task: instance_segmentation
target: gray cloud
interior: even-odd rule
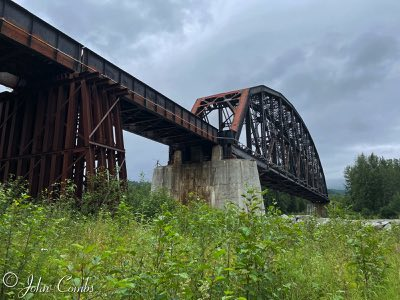
[[[30,1],[23,0],[16,1],[36,14],[42,17],[76,39],[113,60],[122,63],[145,54],[141,50],[141,42],[154,35],[165,35],[174,38],[181,35],[187,22],[202,22],[206,21],[207,11],[202,8],[207,2],[171,0],[167,1],[161,0],[144,1],[128,0],[116,1],[100,0],[44,1]],[[155,45],[148,44],[145,48],[149,51]],[[127,56],[128,50],[136,50]],[[120,55],[124,55],[123,59]]]
[[[189,109],[198,97],[228,90],[264,84],[280,91],[294,104],[306,123],[317,146],[329,185],[336,187],[343,183],[343,168],[352,162],[361,149],[389,157],[400,156],[398,141],[400,123],[399,118],[400,40],[398,36],[400,1],[394,0],[375,1],[355,0],[344,4],[333,0],[269,1],[126,1],[99,0],[41,1],[20,0],[23,5],[67,33],[183,105]],[[130,135],[126,141],[129,171],[132,177],[143,170],[150,176],[152,168],[158,158],[165,163],[168,154],[165,146]]]

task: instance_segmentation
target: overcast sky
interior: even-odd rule
[[[343,170],[360,152],[373,153],[389,158],[400,157],[400,105],[399,101],[400,81],[400,0],[369,0],[339,1],[335,0],[225,1],[167,1],[95,0],[41,1],[19,0],[18,3],[185,107],[190,109],[196,98],[220,92],[263,84],[280,91],[290,100],[302,117],[311,133],[320,156],[329,188],[340,188],[343,183]],[[129,177],[134,179],[143,170],[149,179],[156,161],[166,162],[168,154],[167,147],[130,134],[125,134]]]

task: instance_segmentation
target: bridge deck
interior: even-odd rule
[[[87,72],[97,74],[109,85],[114,84],[113,88],[127,88],[127,93],[122,94],[122,125],[125,130],[168,145],[197,143],[201,141],[211,144],[217,144],[217,129],[199,118],[184,108],[128,73],[124,71],[94,52],[10,0],[0,0],[0,71],[11,73],[25,79],[29,79],[30,82],[44,80],[66,72]]]
[[[238,158],[255,160],[259,171],[261,185],[264,187],[268,187],[276,190],[307,199],[313,202],[322,203],[330,202],[326,193],[321,193],[319,189],[315,187],[308,186],[306,182],[297,178],[282,168],[272,166],[264,159],[253,153],[246,148],[239,145],[234,145],[232,148],[233,154]]]

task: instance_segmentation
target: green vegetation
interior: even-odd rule
[[[264,195],[264,200],[265,206],[269,206],[273,204],[277,206],[282,213],[287,214],[305,213],[307,208],[308,201],[302,198],[293,196],[282,192],[270,191]]]
[[[368,157],[361,153],[357,158],[353,166],[349,166],[345,169],[346,191],[346,196],[335,195],[334,200],[335,201],[349,207],[354,211],[366,217],[398,218],[400,211],[400,160],[396,159],[388,159],[380,158],[373,154]]]
[[[26,195],[24,186],[17,182],[0,186],[0,267],[8,286],[16,283],[11,271],[20,278],[15,287],[0,286],[0,299],[24,297],[38,299],[400,299],[400,228],[395,226],[390,230],[379,230],[362,225],[360,221],[350,222],[338,217],[325,224],[319,224],[313,218],[294,224],[290,219],[281,217],[278,209],[272,205],[262,215],[258,209],[258,197],[251,189],[246,196],[247,212],[229,203],[224,211],[213,209],[193,195],[187,206],[180,205],[161,192],[150,194],[148,183],[142,182],[129,185],[127,192],[122,192],[115,182],[106,183],[94,180],[95,192],[87,193],[83,198],[90,206],[74,198],[72,185],[66,185],[63,195],[48,194],[35,202]],[[345,213],[336,207],[333,215],[339,216]],[[40,288],[35,289],[41,276]],[[76,208],[77,203],[81,205],[81,211]],[[33,285],[29,289],[30,277]]]
[[[328,189],[328,195],[330,196],[341,195],[345,195],[345,190],[335,189]]]

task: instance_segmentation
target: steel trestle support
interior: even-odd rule
[[[87,185],[89,175],[95,174],[101,170],[106,171],[122,180],[127,179],[125,160],[125,154],[120,113],[120,105],[118,95],[119,90],[111,89],[105,85],[96,85],[96,78],[91,77],[86,79],[84,75],[77,73],[43,86],[28,87],[9,93],[2,94],[0,101],[0,180],[4,182],[8,180],[11,175],[22,177],[28,181],[31,194],[35,196],[45,189],[50,188],[53,184],[70,179],[77,186],[77,195],[81,196]]]

